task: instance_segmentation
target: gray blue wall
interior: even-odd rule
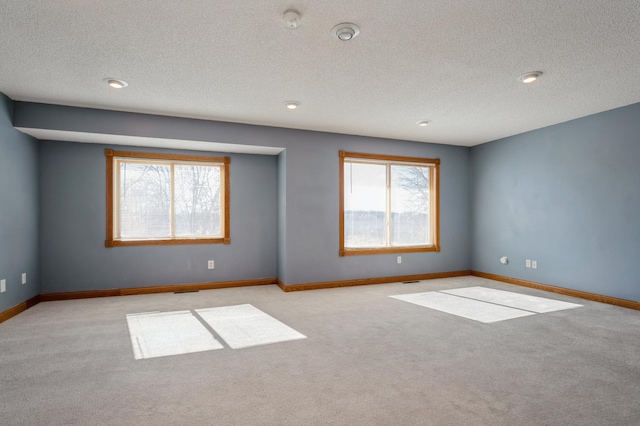
[[[627,299],[640,301],[640,280],[637,267],[640,257],[640,103],[478,146],[471,148],[472,216],[472,266],[475,270]],[[535,259],[538,263],[538,269],[525,269],[525,259]],[[504,255],[512,259],[508,266],[500,265],[499,258]]]
[[[267,251],[259,250],[271,264],[271,277],[277,276],[286,284],[293,284],[467,270],[470,266],[469,148],[287,129],[80,108],[17,102],[14,123],[18,127],[42,128],[69,131],[145,137],[156,137],[284,148],[287,152],[271,158],[273,169],[261,179],[277,188],[270,192],[269,208],[279,213],[274,226],[274,245]],[[396,264],[396,255],[384,255],[339,257],[338,167],[340,150],[434,158],[441,158],[441,253],[404,253],[402,264]],[[132,286],[159,285],[158,279],[169,279],[161,273],[149,272],[151,263],[157,252],[168,248],[136,248],[137,256],[148,260],[139,272],[135,262],[129,263],[128,249],[116,248],[105,250],[92,246],[99,235],[102,239],[104,215],[101,207],[82,207],[84,217],[92,217],[91,229],[98,233],[90,238],[79,236],[68,242],[52,242],[55,225],[42,222],[43,292],[49,292]],[[88,170],[103,170],[101,153],[95,154],[90,167],[82,164],[85,150],[98,149],[79,144],[68,161],[56,157],[57,142],[45,142],[42,149],[42,213],[57,212],[55,220],[62,221],[64,209],[53,201],[57,194],[68,198],[70,192],[62,184],[49,190],[44,187],[79,174],[88,180],[86,191],[76,202],[80,204],[90,200],[92,205],[103,202],[103,171],[90,176]],[[218,280],[245,279],[245,262],[237,247],[213,247],[234,259],[229,275],[220,275]],[[87,251],[87,271],[82,278],[73,276],[73,272],[51,260],[49,251],[55,252],[51,256],[69,256],[67,264]],[[171,281],[187,283],[202,279],[184,266],[172,269]],[[236,180],[231,176],[232,194],[242,193],[255,194],[254,180]],[[119,270],[109,276],[108,284],[101,278],[89,276],[89,270],[104,270],[103,255],[107,265],[118,265]],[[191,251],[184,249],[172,262],[190,262]],[[232,227],[236,224],[235,215],[242,213],[239,207],[231,216]],[[115,263],[109,259],[113,256],[123,259]],[[207,259],[198,253],[196,261]],[[257,204],[246,207],[252,209],[261,208]],[[232,233],[232,246],[238,241]],[[56,165],[48,165],[54,158]],[[61,244],[53,248],[48,244]]]
[[[38,141],[14,129],[12,125],[13,102],[0,93],[0,279],[6,279],[7,291],[0,294],[0,313],[39,294],[38,259],[38,187],[37,183]],[[27,284],[21,285],[21,274],[27,272]]]
[[[231,220],[231,244],[147,246],[104,248],[106,223],[105,202],[106,186],[105,145],[42,141],[40,146],[39,181],[40,207],[40,253],[41,291],[47,293],[207,282],[253,279],[277,276],[277,159],[272,156],[244,155],[231,154],[230,176]],[[115,146],[120,150],[166,152],[166,150]],[[207,270],[207,260],[215,260],[215,269]],[[193,150],[182,153],[193,154]]]
[[[277,164],[278,168],[278,269],[278,278],[282,283],[286,282],[286,200],[286,151],[282,151],[278,156]]]
[[[105,146],[64,142],[40,142],[39,155],[35,141],[11,128],[11,102],[3,97],[0,138],[0,272],[18,279],[23,267],[36,280],[34,286],[18,287],[22,293],[7,293],[0,297],[0,311],[41,293],[277,277],[289,284],[465,270],[470,269],[639,301],[640,287],[634,268],[640,253],[640,189],[640,166],[640,104],[634,105],[470,148],[158,116],[18,102],[14,103],[14,126],[130,136],[156,137],[285,148],[278,157],[232,154],[231,181],[231,245],[104,248],[105,226]],[[406,253],[398,266],[395,255],[338,257],[338,154],[338,150],[441,158],[441,253]],[[524,268],[524,259],[538,260],[538,270]],[[207,259],[216,259],[216,270],[206,270]],[[497,260],[506,254],[512,261],[505,267]],[[36,266],[38,237],[40,241],[40,270]],[[34,212],[40,210],[39,233]],[[36,165],[40,168],[39,183],[35,183]]]
[[[430,273],[467,270],[470,266],[469,213],[469,148],[386,140],[333,134],[312,133],[297,142],[286,145],[286,283],[290,284]],[[441,158],[441,199],[441,252],[413,253],[402,254],[402,264],[397,264],[395,254],[339,257],[339,159],[338,154],[340,149],[348,151],[435,158]]]

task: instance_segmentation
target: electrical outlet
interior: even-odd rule
[[[537,269],[537,261],[535,260],[534,259],[531,263],[532,270],[533,269]]]
[[[0,293],[2,293],[6,292],[6,279],[2,279],[1,281],[0,279]]]
[[[397,256],[397,263],[400,264],[402,263],[402,259],[401,256]]]
[[[208,263],[208,269],[214,269],[214,260],[209,260]]]
[[[525,264],[526,268],[531,268],[531,261],[530,259],[526,259]]]
[[[28,274],[24,273],[22,275],[22,284],[26,284],[27,280],[27,275]]]

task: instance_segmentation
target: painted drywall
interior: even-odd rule
[[[231,244],[120,247],[104,248],[106,221],[105,205],[106,171],[104,150],[109,146],[63,142],[41,141],[40,146],[40,250],[42,285],[42,293],[49,293],[221,281],[253,279],[277,276],[277,158],[272,156],[230,154]],[[215,260],[215,270],[207,270],[207,260]],[[146,148],[143,152],[177,152]],[[133,147],[115,147],[120,150],[142,151]],[[191,151],[182,153],[195,154]]]
[[[40,152],[40,190],[32,179],[37,161],[36,142],[11,129],[11,102],[3,97],[0,149],[0,236],[0,271],[6,270],[7,259],[15,259],[18,252],[31,253],[28,247],[17,251],[14,241],[23,242],[20,229],[33,229],[34,218],[28,214],[39,203],[34,194],[40,194],[42,272],[47,277],[41,292],[67,291],[277,276],[287,284],[472,269],[633,300],[640,300],[640,286],[633,268],[640,252],[640,227],[636,216],[640,206],[640,169],[636,164],[640,151],[640,104],[634,105],[474,147],[467,148],[139,114],[16,102],[13,119],[16,126],[83,132],[169,138],[287,148],[279,157],[256,157],[267,163],[256,169],[253,178],[269,187],[259,194],[246,187],[244,204],[232,213],[232,247],[236,242],[236,215],[244,216],[250,211],[268,211],[270,227],[262,226],[263,218],[253,217],[254,230],[264,231],[265,239],[256,247],[253,240],[240,238],[249,253],[233,248],[226,254],[223,246],[104,248],[104,146],[42,141]],[[405,254],[400,266],[393,255],[338,257],[338,150],[441,158],[442,252]],[[0,310],[36,295],[30,292],[10,300],[9,292],[0,297]],[[214,255],[217,276],[210,276],[198,266]],[[14,178],[21,174],[25,193],[16,196]],[[523,267],[525,258],[537,260],[538,270]],[[504,254],[512,260],[506,267],[497,262]],[[22,200],[7,208],[6,199]],[[74,211],[65,208],[64,201],[78,208]],[[232,174],[239,162],[233,155]],[[35,261],[37,253],[21,257]],[[257,259],[259,266],[241,259]],[[39,236],[31,234],[32,247]],[[254,200],[259,200],[262,206],[256,210]]]
[[[291,284],[467,270],[470,266],[469,195],[469,148],[365,137],[208,121],[42,104],[16,102],[15,126],[29,128],[44,128],[66,131],[168,138],[184,140],[286,148],[286,152],[277,160],[276,173],[284,180],[277,183],[280,193],[273,198],[279,209],[278,260],[274,265],[281,280],[286,284]],[[441,252],[403,254],[401,265],[396,262],[396,255],[380,255],[339,257],[338,178],[339,150],[420,157],[441,158]],[[123,287],[122,283],[113,282],[112,287]],[[43,211],[47,210],[50,204],[44,204]],[[45,241],[51,237],[43,235]]]
[[[470,267],[469,232],[469,149],[442,145],[395,141],[343,135],[311,133],[300,143],[290,143],[286,150],[287,175],[286,198],[287,202],[286,215],[286,276],[288,284],[346,280],[373,277],[399,276],[440,272],[466,270]],[[433,158],[441,159],[441,252],[413,253],[402,254],[402,263],[398,264],[396,254],[339,257],[339,153],[340,149],[346,151]]]
[[[12,125],[13,102],[0,93],[0,279],[6,279],[6,292],[0,294],[0,313],[39,294],[38,253],[38,214],[37,181],[38,141],[14,129]],[[27,283],[23,285],[21,280],[23,272],[27,274]]]
[[[278,177],[278,269],[278,277],[282,282],[286,282],[286,151],[282,151],[277,157]]]
[[[640,250],[640,103],[614,110],[477,146],[471,149],[472,215],[472,265],[475,270],[637,301],[640,301],[640,281],[637,268]],[[525,259],[537,260],[537,269],[525,269]],[[508,256],[511,262],[505,266],[498,263],[501,256]]]

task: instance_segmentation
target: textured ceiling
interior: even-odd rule
[[[0,4],[0,92],[16,100],[138,112],[469,146],[634,103],[640,102],[640,4],[639,0],[418,0],[290,1],[238,0],[234,1],[194,0],[172,1],[132,0],[3,0]],[[350,21],[360,26],[361,34],[349,43],[331,37],[333,25]],[[303,14],[298,30],[286,28],[280,16],[291,7]],[[545,73],[535,84],[523,85],[515,80],[518,75],[539,69]],[[102,80],[106,77],[125,79],[130,86],[123,90],[110,89]],[[282,102],[293,99],[302,103],[298,110],[288,111]],[[423,128],[415,124],[420,119],[431,119],[432,124]]]

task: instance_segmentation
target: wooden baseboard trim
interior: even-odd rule
[[[135,295],[149,294],[182,291],[193,291],[217,289],[277,284],[277,278],[263,278],[262,279],[216,282],[174,285],[130,288],[88,291],[72,292],[54,293],[44,294],[40,295],[40,301],[44,302],[104,297]]]
[[[28,300],[17,305],[7,310],[0,313],[0,323],[1,323],[23,312],[33,306],[37,305],[41,300],[39,295],[37,295]]]
[[[517,285],[617,306],[636,310],[640,310],[640,302],[623,299],[555,286],[514,278],[477,271],[464,270],[447,272],[349,280],[287,285],[277,278],[267,278],[259,279],[160,286],[129,288],[75,292],[53,293],[38,295],[7,310],[0,313],[0,323],[5,321],[19,314],[41,302],[119,296],[149,294],[182,291],[192,291],[276,284],[285,292],[312,290],[400,282],[404,281],[427,280],[471,275]]]
[[[278,280],[278,284],[281,289],[286,292],[311,290],[332,288],[358,286],[365,285],[382,284],[407,281],[426,280],[444,278],[466,276],[472,273],[468,270],[457,271],[434,273],[387,277],[359,279],[338,281],[320,282],[300,284],[287,285]]]
[[[519,279],[477,271],[471,271],[471,275],[503,282],[516,285],[532,288],[569,296],[598,302],[627,308],[636,310],[640,310],[640,302],[623,299],[576,290],[560,287]]]

